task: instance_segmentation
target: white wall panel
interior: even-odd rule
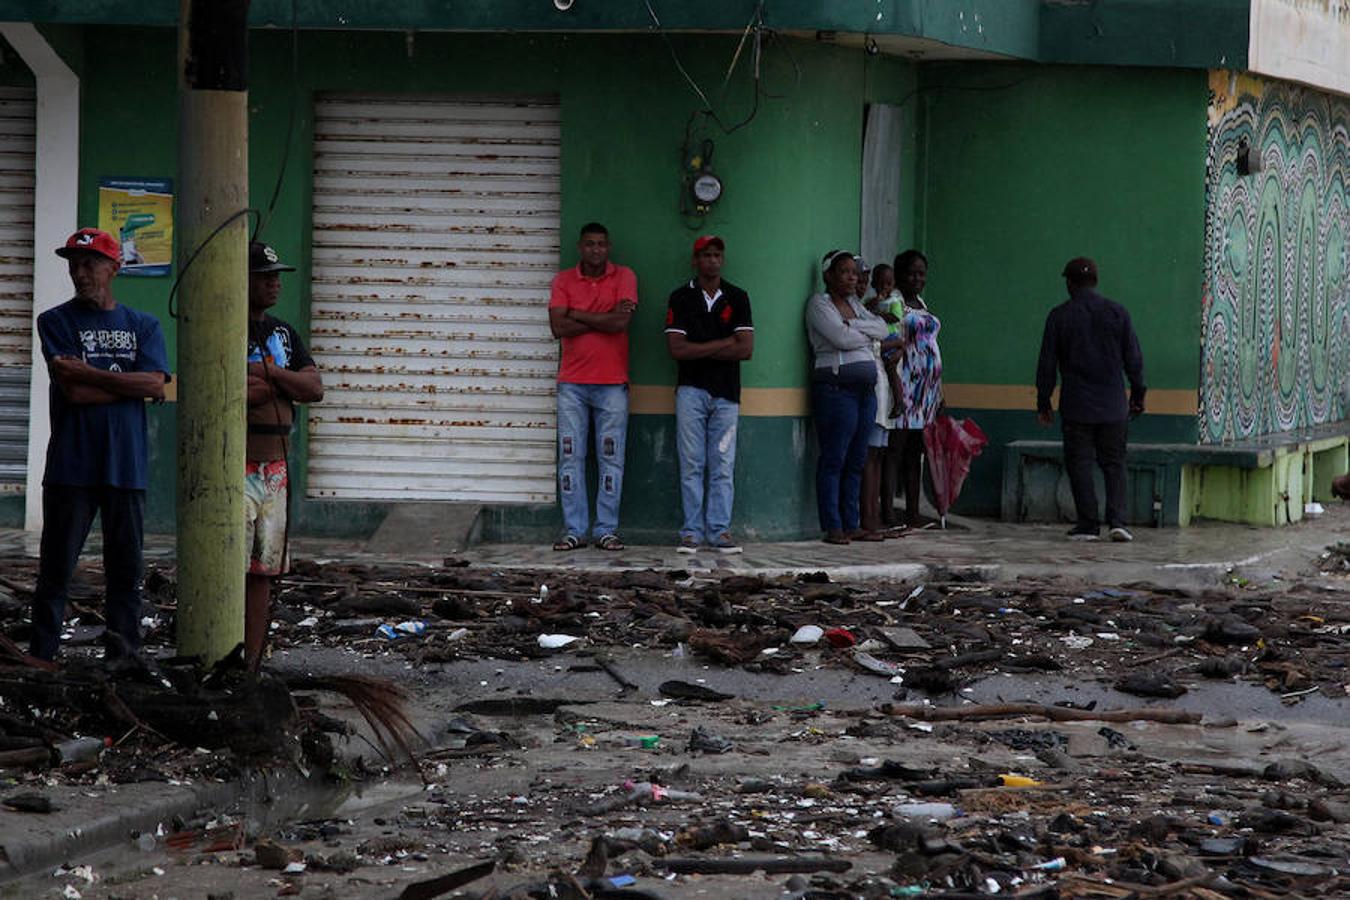
[[[33,275],[36,103],[34,91],[23,88],[0,88],[0,484],[12,491],[26,482],[28,465],[29,382],[33,356]]]
[[[320,95],[315,117],[311,337],[313,354],[325,377],[326,399],[310,408],[309,496],[342,499],[435,500],[511,503],[551,502],[555,496],[555,380],[558,350],[547,324],[548,287],[559,265],[560,187],[560,111],[554,99],[432,96]]]

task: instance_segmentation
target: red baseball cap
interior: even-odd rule
[[[107,233],[96,228],[82,228],[70,236],[64,246],[54,250],[57,255],[68,259],[74,254],[91,252],[104,256],[121,266],[122,260],[120,243]]]
[[[705,235],[697,238],[693,245],[693,254],[697,255],[706,248],[714,245],[719,249],[725,251],[725,245],[723,239],[715,235]]]

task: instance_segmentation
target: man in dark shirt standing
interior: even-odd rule
[[[38,316],[37,331],[50,375],[51,432],[43,481],[43,523],[38,577],[32,604],[31,655],[52,661],[59,647],[68,587],[96,513],[101,519],[105,584],[105,646],[110,660],[139,651],[144,507],[148,476],[148,434],[146,400],[162,401],[169,370],[163,335],[156,317],[118,304],[111,288],[121,264],[121,246],[111,235],[90,227],[76,231],[56,253],[66,259],[75,296]]]
[[[721,277],[725,246],[720,236],[700,236],[693,244],[693,259],[696,277],[670,294],[665,330],[669,351],[679,366],[676,399],[677,446],[684,517],[677,549],[683,553],[695,553],[703,542],[720,553],[742,552],[731,536],[730,524],[734,495],[734,475],[740,392],[739,363],[752,357],[754,332],[748,294]]]
[[[1058,375],[1061,381],[1060,408],[1062,423],[1064,460],[1076,507],[1077,525],[1068,533],[1072,540],[1098,540],[1100,525],[1092,471],[1094,457],[1104,476],[1106,495],[1105,515],[1111,540],[1125,542],[1133,540],[1125,524],[1127,420],[1144,412],[1145,385],[1141,350],[1127,310],[1096,292],[1098,277],[1096,263],[1082,256],[1067,263],[1063,271],[1070,299],[1052,310],[1047,317],[1036,376],[1038,419],[1045,427],[1053,424],[1051,397]],[[1128,405],[1125,396],[1125,376],[1130,386]]]
[[[288,481],[287,458],[295,413],[294,403],[318,403],[323,397],[322,378],[296,329],[267,312],[279,301],[281,272],[295,272],[294,267],[281,262],[272,247],[256,241],[249,244],[249,330],[247,380],[247,431],[245,484],[246,544],[249,548],[245,613],[245,657],[251,669],[259,668],[270,624],[270,596],[273,579],[287,571],[288,515]]]

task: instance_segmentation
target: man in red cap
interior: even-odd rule
[[[143,516],[148,467],[146,399],[162,401],[169,372],[164,340],[156,317],[118,304],[110,288],[121,264],[120,245],[110,234],[86,227],[74,233],[56,253],[67,260],[75,297],[37,317],[37,331],[51,377],[50,404],[51,434],[43,483],[43,523],[39,570],[32,608],[31,655],[53,660],[58,649],[69,583],[96,512],[102,523],[105,587],[106,652],[110,659],[135,653],[140,647],[140,587],[142,572]]]
[[[1092,470],[1094,462],[1102,469],[1106,491],[1105,514],[1110,540],[1128,542],[1133,537],[1125,526],[1127,421],[1143,413],[1145,390],[1141,349],[1126,308],[1097,293],[1098,270],[1092,259],[1079,257],[1069,261],[1062,272],[1070,299],[1051,310],[1047,317],[1037,370],[1038,420],[1047,427],[1054,423],[1051,398],[1058,375],[1061,382],[1060,401],[1064,461],[1076,507],[1077,523],[1069,533],[1070,540],[1099,540],[1100,521]],[[1125,394],[1125,377],[1130,385],[1128,405]]]
[[[752,358],[754,334],[750,301],[745,291],[721,278],[725,248],[720,236],[701,236],[693,244],[694,279],[674,290],[669,297],[665,331],[671,356],[677,361],[676,421],[683,518],[677,551],[694,554],[704,542],[719,553],[740,553],[731,531],[740,390],[739,362]]]

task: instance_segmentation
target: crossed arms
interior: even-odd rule
[[[671,331],[666,332],[669,351],[672,358],[678,361],[687,361],[703,359],[711,359],[727,361],[743,361],[751,359],[754,343],[754,331],[746,328],[735,331],[731,337],[715,339],[704,342],[690,342],[685,334]]]
[[[316,367],[312,365],[294,371],[273,365],[265,366],[260,362],[248,364],[247,401],[250,407],[261,405],[278,398],[300,403],[313,403],[321,401],[324,393],[321,376]]]
[[[618,301],[613,311],[601,313],[582,311],[571,307],[555,306],[549,308],[549,322],[552,333],[556,338],[572,337],[592,331],[598,331],[608,333],[618,333],[627,331],[637,304],[635,300],[627,299]]]
[[[164,398],[165,372],[116,372],[99,369],[89,365],[81,359],[70,356],[53,356],[48,364],[51,376],[70,402],[80,404],[106,404],[128,399],[148,399],[162,402]]]

